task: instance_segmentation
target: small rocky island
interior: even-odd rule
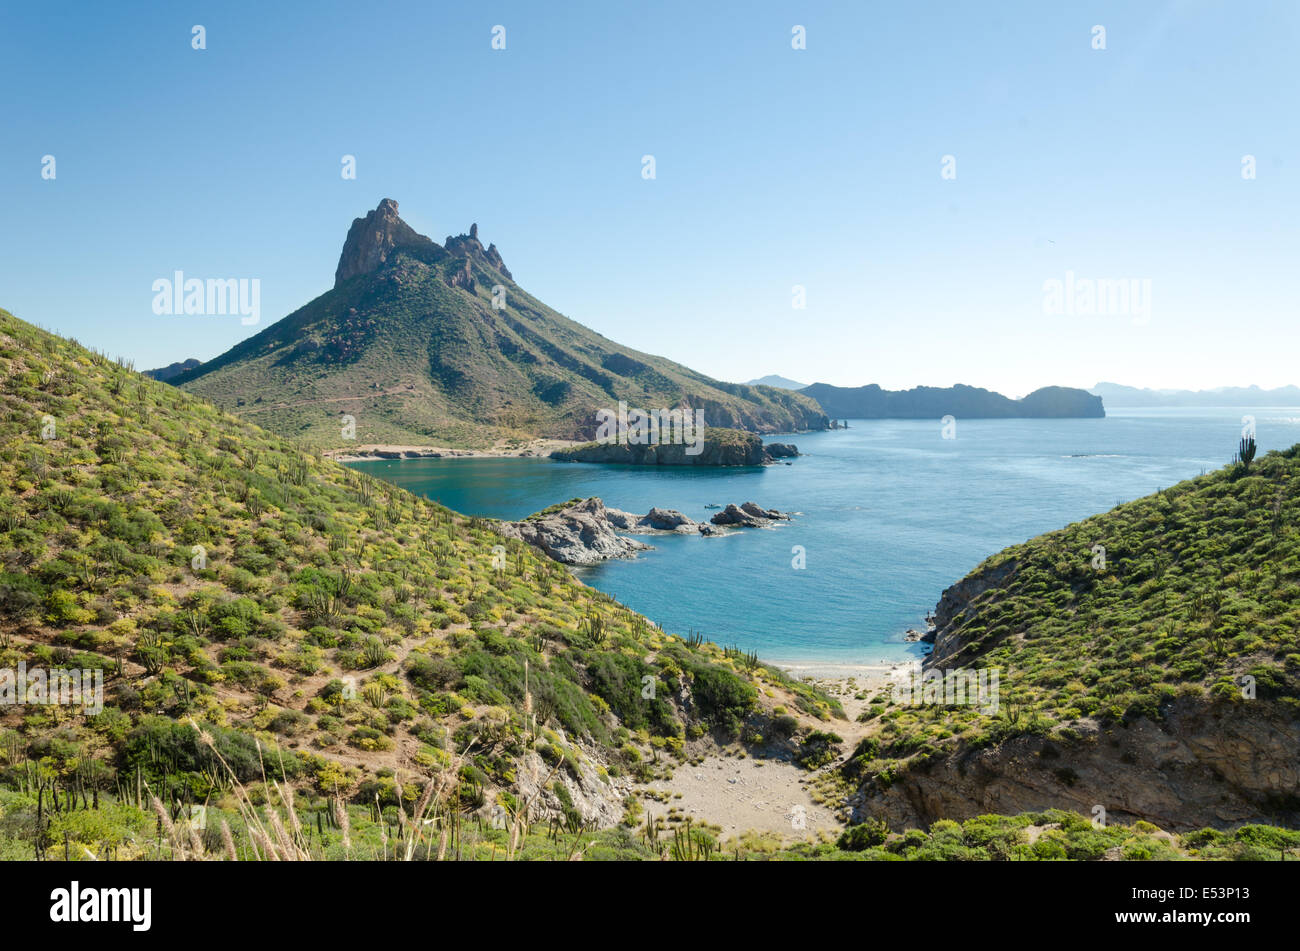
[[[723,526],[764,527],[775,521],[790,521],[790,515],[771,509],[764,509],[752,502],[746,502],[739,506],[728,504],[725,509],[712,516],[710,521],[714,524]]]
[[[623,442],[592,442],[553,451],[550,458],[560,461],[641,465],[706,466],[758,466],[774,464],[775,460],[799,456],[797,448],[793,444],[771,443],[765,445],[759,435],[738,430],[712,427],[705,430],[702,445],[675,443],[642,444]]]
[[[747,502],[739,506],[731,504],[713,516],[710,523],[697,522],[679,511],[654,507],[645,516],[606,507],[599,497],[591,497],[558,504],[519,521],[499,523],[496,528],[501,535],[527,542],[556,561],[573,566],[591,566],[612,558],[627,558],[654,546],[626,535],[664,533],[719,535],[733,527],[763,527],[790,520],[790,515]]]

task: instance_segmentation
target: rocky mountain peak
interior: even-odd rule
[[[477,224],[473,223],[468,233],[457,236],[448,236],[445,245],[446,250],[452,254],[472,259],[496,269],[507,278],[514,280],[495,245],[491,244],[485,249],[478,236]]]
[[[363,218],[354,219],[344,244],[336,271],[335,288],[353,276],[375,271],[383,265],[392,251],[398,247],[434,243],[427,237],[419,234],[402,220],[398,213],[398,203],[394,200],[386,198]]]

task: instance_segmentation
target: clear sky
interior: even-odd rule
[[[1300,3],[1280,2],[946,2],[368,3],[317,1],[302,5],[224,2],[7,4],[0,14],[0,305],[23,318],[150,367],[189,357],[210,358],[328,289],[350,220],[392,196],[409,224],[439,241],[476,221],[523,286],[553,307],[615,340],[733,381],[775,372],[800,380],[901,387],[971,383],[1018,395],[1042,384],[1089,386],[1100,380],[1159,387],[1299,384]],[[180,270],[190,277],[260,279],[262,325],[243,327],[237,317],[156,317],[151,282]],[[1044,283],[1078,279],[1150,280],[1150,314],[1048,313]],[[192,25],[206,27],[206,50],[192,49]],[[345,154],[356,156],[356,180],[340,175]],[[793,26],[806,28],[806,49],[792,50]],[[492,28],[505,26],[506,49],[492,49]],[[55,156],[55,179],[41,178],[44,155]],[[642,178],[645,154],[655,156],[655,179]],[[1256,178],[1242,178],[1244,155],[1254,156]],[[805,287],[806,308],[792,307],[794,285]],[[1095,25],[1105,26],[1105,50],[1093,49]],[[944,155],[955,158],[956,178],[942,177]]]

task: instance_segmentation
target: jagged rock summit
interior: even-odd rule
[[[477,223],[473,223],[468,235],[448,236],[445,245],[446,250],[452,254],[474,259],[496,269],[509,279],[513,280],[513,276],[505,266],[501,256],[495,244],[490,244],[485,250],[478,237]]]
[[[434,243],[427,237],[419,234],[402,220],[398,213],[398,204],[394,199],[384,198],[377,207],[363,218],[354,219],[344,244],[336,271],[335,288],[355,275],[375,272],[385,263],[393,250],[400,247]]]
[[[217,357],[176,376],[173,384],[276,432],[329,447],[348,448],[343,415],[357,421],[356,443],[390,449],[489,448],[504,440],[545,438],[582,442],[597,437],[600,411],[624,403],[650,412],[689,408],[706,419],[709,435],[727,429],[785,432],[828,428],[827,418],[812,400],[788,391],[724,383],[664,358],[623,347],[547,306],[515,282],[494,245],[484,246],[477,223],[440,245],[403,222],[394,199],[386,198],[349,227],[331,289]]]
[[[386,198],[363,218],[354,219],[344,244],[336,270],[335,289],[353,276],[375,272],[385,265],[393,251],[400,248],[424,246],[438,248],[435,241],[417,232],[400,218],[397,201]],[[469,235],[448,236],[444,250],[455,256],[469,258],[497,269],[507,278],[513,279],[494,243],[485,249],[479,240],[476,223],[471,225]],[[466,268],[466,278],[456,281],[454,286],[473,285]]]

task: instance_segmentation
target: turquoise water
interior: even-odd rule
[[[1243,413],[1255,415],[1260,452],[1300,443],[1300,408],[1158,409],[1109,409],[1105,420],[958,420],[955,439],[942,439],[940,422],[903,420],[850,421],[850,429],[790,437],[805,455],[790,464],[748,469],[648,468],[561,463],[537,459],[439,459],[356,463],[356,467],[468,514],[514,519],[571,497],[600,496],[607,505],[642,514],[657,504],[705,521],[712,513],[705,505],[748,502],[801,514],[779,528],[744,530],[722,537],[643,536],[656,550],[579,572],[585,582],[612,595],[674,632],[700,631],[707,639],[756,651],[772,662],[876,663],[919,656],[922,647],[901,641],[907,627],[920,628],[943,590],[999,549],[1223,465],[1237,448]],[[806,550],[806,569],[792,568],[792,546]]]

